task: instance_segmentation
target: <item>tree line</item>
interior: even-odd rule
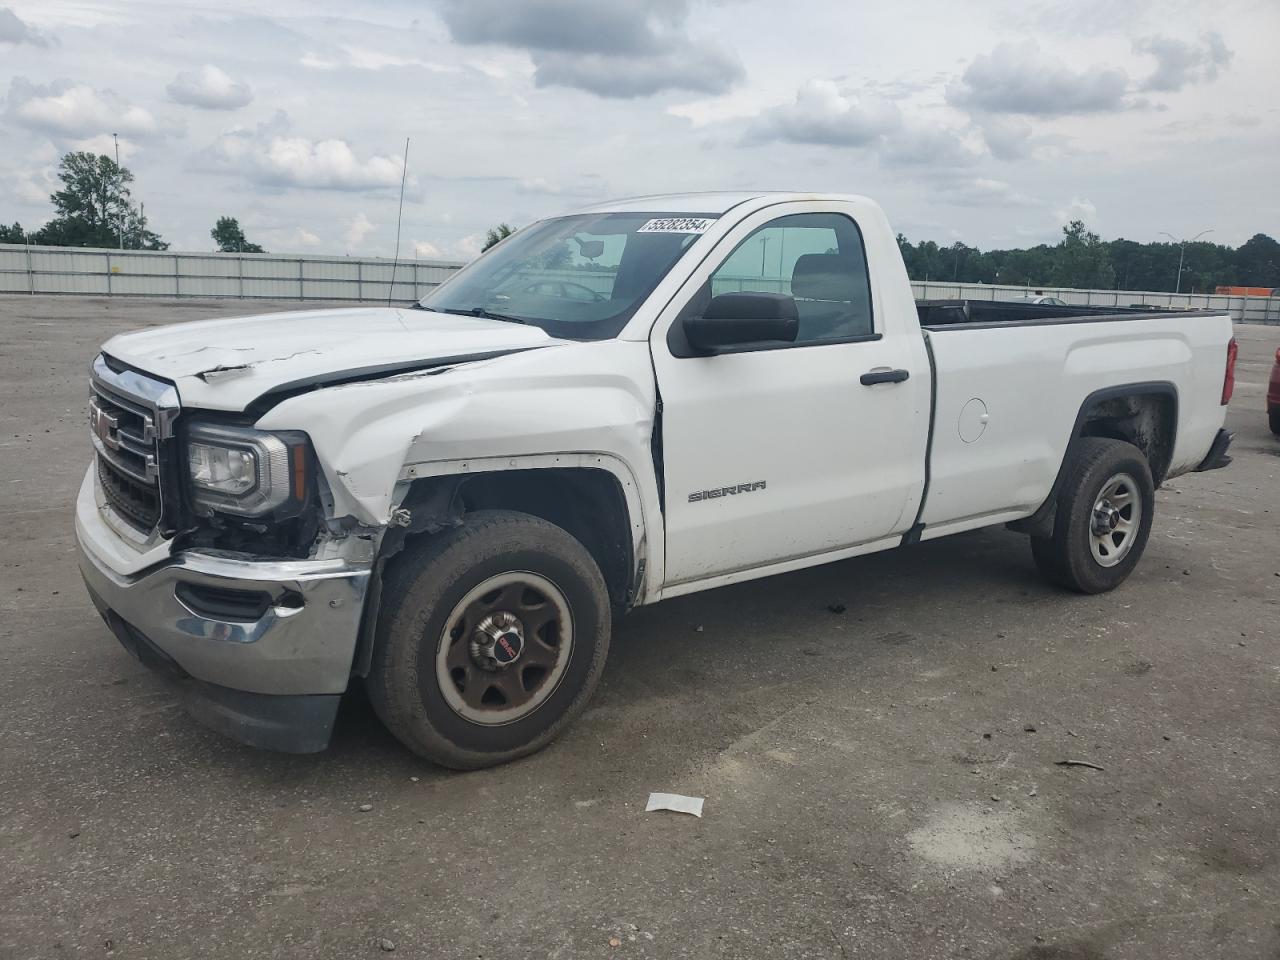
[[[1197,292],[1212,292],[1216,286],[1280,287],[1280,242],[1260,232],[1238,248],[1202,241],[1183,244],[1168,242],[1142,243],[1126,239],[1105,241],[1076,219],[1063,228],[1063,238],[1056,244],[1041,244],[1031,248],[982,251],[959,242],[944,247],[931,240],[913,243],[900,233],[897,239],[911,279],[1009,285],[1014,286]]]
[[[159,250],[168,249],[169,244],[149,228],[143,205],[134,201],[129,185],[135,181],[133,173],[107,155],[76,151],[62,156],[57,175],[63,187],[49,196],[56,215],[39,229],[28,231],[18,221],[8,226],[0,223],[0,243],[29,243],[38,245]],[[219,217],[210,233],[220,252],[265,253],[260,245],[249,242],[235,217]]]
[[[944,246],[930,240],[913,243],[901,234],[896,237],[911,279],[1039,287],[1209,292],[1218,286],[1280,287],[1280,242],[1260,232],[1238,248],[1204,241],[1185,243],[1142,243],[1125,239],[1105,241],[1078,219],[1065,226],[1060,242],[1027,248],[984,251],[959,242]],[[106,155],[76,151],[62,156],[57,175],[63,187],[49,196],[56,215],[38,230],[26,231],[20,223],[0,227],[0,243],[30,243],[42,245],[164,250],[170,245],[149,228],[144,209],[132,196],[133,173]],[[235,217],[221,216],[209,233],[221,252],[265,253],[260,245],[250,242]],[[513,231],[505,222],[489,230],[483,248],[488,249]]]

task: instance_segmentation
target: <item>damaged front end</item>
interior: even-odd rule
[[[333,500],[305,432],[260,430],[230,417],[179,408],[171,385],[100,356],[92,369],[91,424],[96,455],[77,499],[76,530],[81,568],[91,599],[116,637],[137,659],[174,682],[195,718],[233,738],[252,745],[294,752],[318,751],[327,745],[340,697],[348,687],[382,528],[333,517]]]

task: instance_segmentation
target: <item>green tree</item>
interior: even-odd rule
[[[262,253],[266,252],[260,245],[248,242],[243,231],[236,218],[223,216],[218,218],[214,227],[210,232],[211,236],[217,244],[219,252],[231,252]]]
[[[26,242],[26,234],[20,223],[15,221],[10,227],[0,223],[0,243],[22,244]]]
[[[167,249],[168,245],[155,233],[147,229],[147,220],[132,199],[129,187],[135,177],[128,169],[117,165],[109,156],[76,151],[63,156],[57,173],[64,187],[50,196],[57,215],[32,238],[43,244],[74,246],[108,247],[121,246],[131,249]]]
[[[500,242],[513,233],[514,229],[508,224],[504,222],[495,227],[491,227],[487,232],[485,241],[482,247],[482,252],[486,251]]]
[[[1083,221],[1074,220],[1062,229],[1064,235],[1057,248],[1050,276],[1051,286],[1097,289],[1111,289],[1114,283],[1115,271],[1110,259],[1110,251],[1097,234],[1087,229]]]
[[[1042,244],[1030,248],[982,251],[958,242],[943,248],[931,240],[913,243],[900,233],[896,239],[909,275],[913,280],[976,282],[1029,287],[1077,287],[1103,289],[1174,291],[1181,252],[1179,244],[1164,242],[1142,243],[1122,238],[1105,242],[1078,220],[1063,228],[1063,240],[1054,246]],[[1201,241],[1187,244],[1183,261],[1182,290],[1209,292],[1219,285],[1243,285],[1280,288],[1280,243],[1266,234],[1258,234],[1238,248]]]
[[[1280,287],[1280,243],[1268,235],[1259,233],[1235,250],[1233,256],[1233,275],[1232,282],[1242,285]]]

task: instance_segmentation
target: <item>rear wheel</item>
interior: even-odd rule
[[[1280,436],[1280,407],[1269,410],[1269,425],[1273,434]]]
[[[465,770],[495,765],[538,750],[560,733],[585,705],[598,680],[607,655],[610,627],[609,596],[600,571],[586,548],[566,531],[540,518],[507,510],[470,513],[462,525],[410,547],[388,570],[367,688],[375,710],[390,730],[413,751],[444,766]]]
[[[1032,537],[1032,554],[1039,570],[1051,582],[1083,594],[1109,591],[1124,581],[1139,561],[1149,536],[1154,510],[1154,486],[1147,460],[1137,447],[1120,440],[1086,437],[1073,443],[1064,481],[1059,493],[1053,533],[1051,537]]]

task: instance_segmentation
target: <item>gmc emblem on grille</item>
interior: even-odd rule
[[[118,450],[120,446],[118,431],[119,427],[119,421],[117,417],[103,410],[96,404],[91,404],[90,411],[91,430],[108,450]]]

